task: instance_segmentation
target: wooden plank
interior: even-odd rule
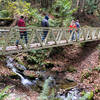
[[[64,27],[63,30],[64,41],[65,39],[67,43],[68,41],[67,37],[68,31],[68,29],[67,31]]]
[[[95,38],[98,39],[99,37],[99,31],[100,29],[98,29],[96,28]]]
[[[57,29],[57,34],[56,41],[58,41],[61,31],[61,29]]]
[[[83,34],[82,35],[84,40],[86,40],[87,28],[83,28]]]
[[[43,45],[40,34],[37,32],[37,29],[35,33],[38,40],[42,47],[43,47]]]
[[[56,38],[54,34],[53,30],[52,28],[51,33],[53,37],[54,42],[55,40],[55,44],[57,44]]]
[[[58,38],[57,44],[59,44],[61,40],[63,33],[64,35],[63,30],[61,30],[61,31]]]
[[[46,38],[44,40],[44,44],[42,45],[46,45],[48,39],[51,31],[50,29],[46,31],[48,31]]]
[[[29,50],[30,46],[29,46],[34,39],[35,32],[35,28],[34,30],[33,28],[31,32],[33,33],[30,33],[30,38],[28,38],[28,43],[27,46]]]

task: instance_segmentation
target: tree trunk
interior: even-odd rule
[[[54,0],[41,0],[41,7],[47,8],[52,6]]]
[[[77,0],[77,9],[79,5],[79,1],[81,0]]]
[[[80,0],[76,3],[79,5],[76,6],[80,7],[78,9],[79,14],[80,13],[84,11],[85,0]]]

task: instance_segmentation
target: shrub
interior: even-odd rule
[[[6,9],[8,9],[8,10],[12,15],[12,16],[16,14],[19,15],[26,15],[26,17],[29,13],[30,3],[28,3],[25,1],[19,0],[19,3],[18,1],[12,2],[13,1],[8,1],[7,4]]]
[[[6,93],[9,89],[11,87],[8,86],[4,88],[0,93],[0,100],[4,100],[5,97],[8,96],[8,93]]]
[[[38,100],[60,100],[60,99],[55,97],[55,94],[54,87],[51,91],[53,92],[50,93],[50,88],[49,84],[52,80],[52,78],[50,76],[45,82],[43,86],[43,89],[41,95],[40,93],[40,97],[38,97]]]
[[[53,15],[59,19],[58,22],[59,20],[59,24],[57,25],[62,26],[66,26],[70,21],[71,19],[72,21],[72,16],[73,12],[74,12],[78,9],[72,9],[72,0],[57,0],[53,6]]]
[[[92,92],[88,92],[84,93],[84,97],[83,95],[79,100],[93,100],[93,92],[91,91]]]
[[[5,18],[10,17],[10,13],[6,10],[2,10],[1,12],[0,10],[0,18]]]

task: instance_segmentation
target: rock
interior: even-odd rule
[[[29,65],[27,67],[28,70],[32,70],[37,71],[38,69],[38,65],[37,64],[33,65],[35,66]]]
[[[69,66],[67,69],[68,72],[77,72],[76,68],[73,66]]]
[[[47,62],[46,61],[45,66],[47,69],[55,67],[53,66],[55,65],[51,62]]]
[[[71,75],[66,75],[64,78],[65,81],[68,82],[75,82],[74,77]]]
[[[72,78],[66,78],[66,81],[70,82],[74,82],[74,79]]]
[[[29,76],[30,78],[34,77],[38,77],[38,75],[33,71],[25,70],[24,73],[25,76]]]

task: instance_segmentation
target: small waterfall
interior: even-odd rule
[[[7,60],[6,61],[7,65],[9,68],[13,68],[14,66],[18,67],[23,70],[26,70],[26,67],[22,65],[15,62],[14,63],[14,59],[9,56],[7,56]]]
[[[19,72],[19,70],[14,66],[16,65],[20,66],[23,70],[27,70],[26,69],[23,65],[19,64],[18,65],[15,61],[14,63],[14,59],[9,56],[7,56],[7,60],[6,61],[7,65],[6,66],[10,68],[11,70],[12,68],[12,71],[18,75],[21,79],[21,83],[25,86],[35,85],[36,84],[36,80],[38,79],[31,81],[28,79],[22,76]]]

